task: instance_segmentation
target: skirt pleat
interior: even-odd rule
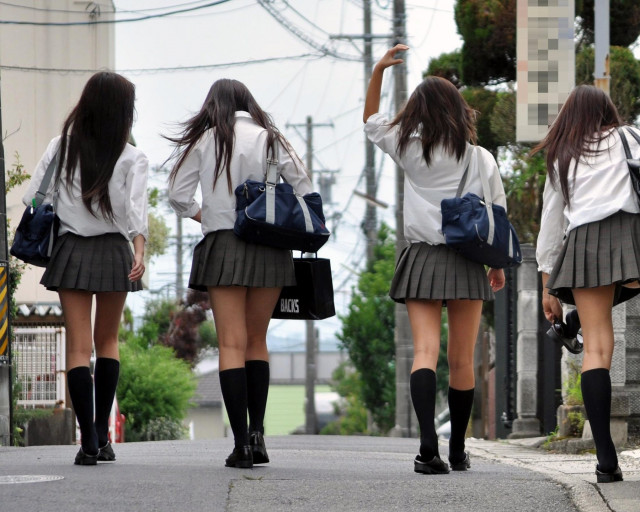
[[[58,238],[52,252],[51,259],[41,279],[41,283],[50,290],[67,289],[82,290],[95,293],[104,292],[138,291],[142,289],[141,281],[131,282],[128,277],[133,265],[133,255],[129,242],[119,233],[109,233],[97,236],[85,237],[70,233],[66,233]]]
[[[192,267],[188,287],[206,292],[208,287],[227,286],[262,287],[269,288],[295,285],[295,273],[291,251],[255,244],[248,243],[237,237],[232,230],[220,230],[208,234],[196,245],[193,255]]]
[[[592,288],[616,284],[614,304],[618,304],[631,298],[640,293],[640,289],[623,287],[624,284],[636,281],[640,278],[640,215],[621,211],[603,220],[582,225],[570,231],[566,239],[562,250],[550,275],[547,285],[551,293],[567,304],[575,304],[572,288]]]
[[[425,243],[414,243],[403,250],[398,260],[389,295],[396,302],[403,303],[408,299],[441,300],[469,299],[474,300],[492,300],[494,296],[489,284],[484,266],[466,259],[445,245],[432,245]]]

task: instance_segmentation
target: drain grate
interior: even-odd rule
[[[31,483],[46,482],[60,480],[64,479],[64,476],[50,475],[6,475],[4,476],[0,476],[0,485],[5,484],[14,484]]]

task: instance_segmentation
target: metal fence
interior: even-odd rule
[[[15,338],[12,347],[12,356],[15,366],[20,387],[17,399],[19,405],[26,407],[33,407],[52,406],[65,401],[65,344],[64,329],[59,327],[14,327]]]

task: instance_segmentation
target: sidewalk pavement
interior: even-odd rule
[[[640,512],[640,449],[623,451],[619,455],[619,464],[623,472],[624,481],[606,484],[598,484],[595,474],[596,457],[591,454],[578,455],[574,454],[550,453],[541,447],[546,437],[493,441],[474,439],[468,439],[466,444],[471,454],[512,465],[527,468],[542,474],[562,485],[568,490],[573,501],[580,512],[598,512],[602,511],[625,512]]]
[[[442,512],[541,512],[640,512],[640,450],[621,453],[620,462],[625,481],[608,484],[596,484],[594,455],[573,455],[550,453],[537,447],[545,438],[503,441],[466,440],[471,459],[471,471],[431,476],[413,473],[413,461],[418,445],[417,439],[356,436],[292,436],[266,437],[271,463],[248,470],[225,468],[223,462],[231,448],[231,439],[129,443],[114,445],[118,461],[91,467],[74,466],[72,462],[77,448],[73,446],[0,447],[0,512],[78,512],[82,511],[231,512],[377,512],[427,510]],[[441,445],[441,454],[446,461],[447,443]]]

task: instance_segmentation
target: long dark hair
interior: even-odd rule
[[[411,95],[405,107],[399,112],[391,123],[392,126],[399,125],[399,130],[397,150],[400,155],[404,153],[412,137],[418,135],[421,139],[424,160],[429,166],[433,155],[434,148],[441,144],[445,151],[460,161],[465,154],[467,142],[476,143],[475,111],[471,109],[455,86],[449,81],[441,77],[429,76],[417,87]]]
[[[211,128],[215,128],[215,141],[216,157],[213,188],[221,174],[225,170],[227,178],[229,193],[232,194],[230,171],[230,164],[234,146],[234,130],[237,111],[247,111],[256,123],[267,131],[267,151],[275,155],[275,145],[277,140],[290,155],[289,145],[275,126],[270,116],[260,107],[247,87],[241,82],[231,79],[220,79],[213,83],[199,112],[186,122],[181,124],[183,130],[180,136],[174,138],[170,137],[165,137],[175,144],[176,148],[171,158],[178,157],[170,175],[171,182],[175,179],[180,168],[188,155],[205,131]]]
[[[565,202],[570,206],[569,189],[569,175],[571,170],[575,179],[575,170],[581,157],[597,155],[604,151],[599,148],[600,142],[609,136],[608,130],[624,124],[613,102],[602,90],[590,85],[579,85],[571,92],[544,139],[532,150],[531,155],[542,150],[546,150],[546,158],[547,172],[552,184],[559,182]],[[572,158],[575,162],[573,169],[569,168]],[[596,149],[591,148],[592,143],[596,143]]]
[[[116,73],[103,71],[95,74],[86,83],[78,103],[64,122],[62,131],[59,156],[66,169],[66,186],[71,188],[76,170],[79,166],[83,205],[96,217],[97,213],[93,208],[93,201],[97,199],[99,211],[107,218],[113,221],[114,215],[109,195],[108,185],[113,173],[116,162],[122,153],[129,139],[134,118],[135,86],[127,79]],[[57,169],[56,182],[60,184],[62,165]]]

